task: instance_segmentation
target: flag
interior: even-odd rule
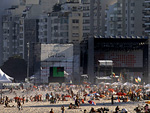
[[[141,78],[139,76],[137,80],[139,81],[137,82],[141,82]]]
[[[115,73],[113,71],[112,73],[113,77],[115,77]]]
[[[122,74],[120,72],[120,77],[122,77]]]
[[[138,79],[136,78],[135,77],[135,82],[138,83]]]

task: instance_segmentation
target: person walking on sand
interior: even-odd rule
[[[113,94],[111,98],[111,103],[114,104],[113,98],[114,100]]]
[[[61,108],[62,112],[63,113],[65,113],[65,109],[63,105]]]
[[[17,104],[18,110],[21,110],[22,109],[21,102],[18,100]]]

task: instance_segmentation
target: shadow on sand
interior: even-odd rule
[[[108,103],[96,103],[96,105],[88,104],[89,103],[81,104],[80,107],[85,106],[100,106],[101,107],[106,106],[104,107],[109,106],[117,106],[117,105],[119,106],[122,105],[120,106],[129,105],[131,104],[131,105],[135,104],[139,104],[135,102],[125,102],[127,103],[123,102],[116,102],[113,104],[110,103],[112,102]],[[49,105],[42,105],[28,106],[25,107],[61,107],[63,105],[64,107],[68,107],[69,105],[70,104],[51,104]]]

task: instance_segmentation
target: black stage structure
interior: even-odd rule
[[[117,76],[122,77],[122,81],[127,82],[136,82],[134,81],[137,77],[141,78],[141,83],[144,82],[148,82],[149,74],[148,76],[149,68],[148,70],[149,64],[149,58],[148,60],[149,55],[149,51],[148,49],[149,45],[149,41],[148,37],[135,37],[133,36],[129,37],[117,36],[111,37],[91,36],[93,37],[88,37],[88,39],[83,41],[81,44],[81,67],[82,67],[84,71],[82,72],[85,74],[87,73],[90,82],[94,83],[96,76],[109,76],[111,75],[110,71],[106,73],[106,72],[103,71],[107,71],[107,67],[103,67],[99,70],[99,60],[112,60],[113,62],[113,71],[116,77]],[[109,68],[108,66],[108,70],[110,70]]]

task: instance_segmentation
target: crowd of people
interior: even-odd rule
[[[32,102],[49,101],[50,104],[56,104],[60,102],[61,101],[71,101],[67,109],[82,109],[79,107],[83,104],[87,103],[91,104],[96,105],[93,101],[96,100],[105,99],[110,100],[110,104],[114,104],[114,101],[120,102],[124,102],[133,101],[133,102],[140,101],[149,100],[150,98],[150,94],[145,90],[149,89],[147,88],[142,85],[134,85],[130,86],[116,85],[114,86],[103,83],[104,84],[93,85],[86,83],[88,84],[78,85],[61,85],[57,86],[53,85],[47,86],[41,86],[37,87],[30,86],[30,88],[23,89],[23,87],[17,89],[17,90],[21,90],[23,94],[26,94],[26,96],[22,95],[23,96],[17,96],[17,94],[13,88],[12,87],[9,91],[8,89],[9,93],[13,93],[16,97],[9,99],[9,97],[5,96],[5,92],[0,98],[0,104],[5,106],[3,107],[15,107],[15,105],[11,105],[9,104],[13,102],[11,101],[15,101],[17,106],[18,110],[23,110],[22,104],[26,102]],[[145,103],[145,106],[142,106],[138,105],[135,109],[133,108],[135,112],[139,113],[142,111],[146,112],[144,113],[149,113],[150,111],[149,105]],[[101,107],[95,110],[93,106],[89,112],[92,113],[96,112],[101,113],[110,111],[109,110],[109,108],[103,107]],[[126,109],[120,109],[117,105],[114,109],[114,113],[119,113],[121,112],[126,113],[129,111]],[[62,113],[66,112],[65,111],[65,107],[63,105],[61,108]],[[41,94],[38,94],[39,91],[46,91],[45,95]],[[30,91],[31,93],[32,91],[36,91],[36,95],[30,95]],[[49,113],[53,113],[55,112],[52,108]],[[82,112],[87,113],[86,109]],[[72,102],[73,100],[74,102],[73,104]],[[91,102],[88,101],[90,100]]]

